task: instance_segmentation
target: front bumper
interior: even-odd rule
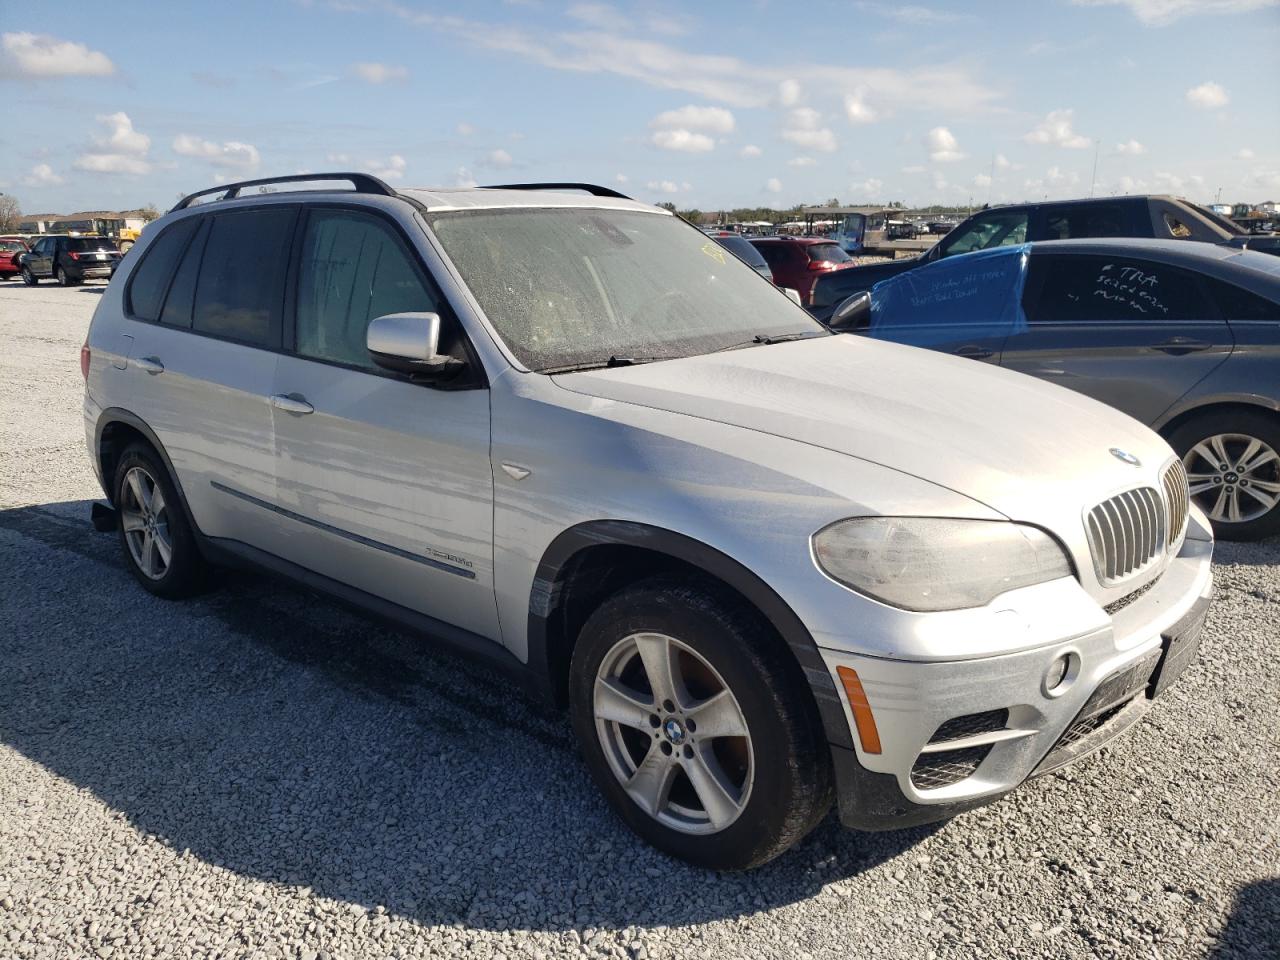
[[[832,677],[841,666],[856,670],[879,733],[880,753],[868,753],[856,737],[854,750],[832,746],[842,823],[863,830],[893,829],[939,820],[995,800],[1032,776],[1049,772],[1100,747],[1132,725],[1194,658],[1212,590],[1210,567],[1212,541],[1188,539],[1157,582],[1139,598],[1111,615],[1110,626],[1010,655],[955,661],[903,661],[822,650]],[[1069,664],[1064,681],[1053,687],[1063,657]],[[845,704],[853,730],[852,710]]]

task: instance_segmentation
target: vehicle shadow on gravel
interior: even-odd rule
[[[1229,957],[1274,957],[1280,949],[1280,879],[1268,879],[1245,886],[1236,896],[1231,913],[1208,956],[1214,960],[1224,960]]]
[[[538,930],[672,926],[743,916],[809,898],[836,880],[836,895],[853,896],[857,876],[903,854],[939,827],[872,835],[843,831],[832,816],[794,850],[761,869],[746,874],[710,875],[666,858],[640,842],[607,810],[578,758],[566,718],[538,711],[486,671],[431,651],[429,645],[346,612],[323,598],[248,574],[227,574],[209,595],[178,605],[146,595],[124,570],[115,535],[94,534],[88,522],[89,500],[0,510],[0,664],[0,740],[123,814],[140,833],[167,848],[175,877],[190,856],[250,879],[349,902],[355,912],[380,909],[427,924]]]

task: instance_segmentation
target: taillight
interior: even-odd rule
[[[88,377],[90,366],[90,362],[91,356],[90,349],[86,344],[82,346],[80,353],[80,364],[82,375],[86,382]]]
[[[70,252],[69,255],[72,260],[78,260],[80,258],[80,254],[76,252]]]

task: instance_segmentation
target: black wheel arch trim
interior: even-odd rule
[[[697,567],[736,590],[757,608],[788,646],[799,663],[815,701],[828,743],[851,750],[853,744],[843,705],[834,682],[809,631],[792,609],[767,583],[740,562],[701,541],[667,529],[639,522],[618,520],[598,520],[577,524],[558,535],[546,549],[536,571],[530,596],[527,631],[528,664],[545,699],[556,701],[557,675],[564,665],[558,663],[551,623],[560,602],[559,584],[562,573],[580,551],[599,546],[627,546],[645,549]]]

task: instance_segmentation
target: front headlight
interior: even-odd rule
[[[982,606],[1003,592],[1072,575],[1072,566],[1062,547],[1041,529],[1011,522],[912,517],[869,517],[839,521],[812,536],[814,557],[822,571],[846,586],[894,606],[913,611],[940,611]]]

